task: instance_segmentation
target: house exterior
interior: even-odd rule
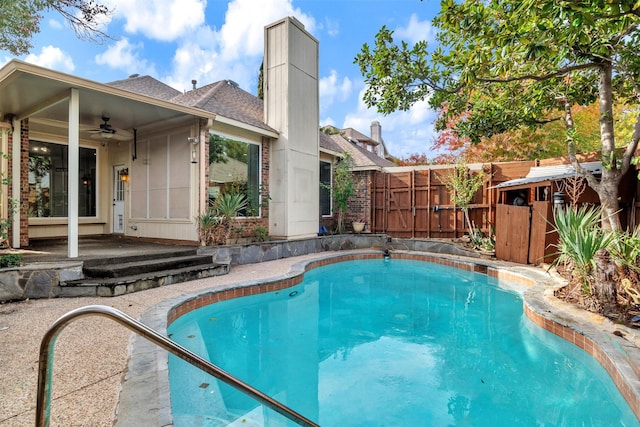
[[[14,60],[0,69],[0,111],[1,151],[9,156],[0,163],[3,174],[11,180],[2,187],[2,217],[10,219],[10,243],[13,248],[28,246],[30,238],[68,237],[68,257],[78,257],[78,236],[112,234],[143,238],[198,242],[196,217],[208,208],[210,180],[209,143],[212,134],[228,138],[243,146],[248,184],[259,205],[262,197],[269,196],[268,209],[259,209],[255,221],[266,224],[273,238],[297,239],[317,234],[319,202],[318,43],[295,18],[287,17],[265,27],[265,102],[240,89],[231,79],[199,87],[195,81],[192,91],[180,92],[149,76],[135,76],[107,84],[99,83]],[[19,208],[12,212],[8,208],[10,199],[19,201]]]
[[[352,221],[363,221],[370,225],[372,214],[372,187],[374,174],[386,168],[396,166],[390,159],[382,138],[381,125],[375,120],[371,126],[371,136],[369,137],[351,128],[339,129],[328,125],[320,131],[320,181],[327,184],[331,181],[331,171],[333,163],[346,152],[350,154],[356,190],[355,195],[350,202],[345,219],[345,223],[350,226]],[[320,208],[320,223],[330,229],[336,228],[333,221],[330,191],[321,189]],[[370,232],[370,227],[365,229]]]

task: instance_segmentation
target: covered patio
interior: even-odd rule
[[[74,258],[80,256],[78,240],[81,235],[111,234],[140,235],[136,229],[127,228],[127,223],[132,214],[143,217],[146,212],[133,212],[131,204],[124,196],[154,197],[148,193],[155,188],[149,181],[156,180],[156,189],[166,193],[156,197],[166,197],[167,211],[177,202],[176,192],[187,193],[179,202],[187,207],[179,215],[181,221],[174,221],[168,212],[164,222],[182,223],[177,232],[188,240],[195,240],[195,228],[192,217],[206,205],[205,171],[205,144],[199,144],[216,115],[200,109],[184,106],[18,61],[12,60],[0,70],[0,120],[2,124],[1,151],[11,157],[2,159],[0,169],[11,182],[2,188],[2,217],[11,217],[10,245],[14,248],[28,246],[30,238],[65,237],[67,241],[67,257]],[[30,163],[30,156],[41,155],[53,145],[61,148],[60,164],[50,164],[46,179],[50,186],[55,179],[57,187],[48,189],[47,200],[55,196],[62,209],[53,214],[42,210],[34,213],[33,205],[34,193],[34,167]],[[165,164],[153,171],[149,166],[150,152],[163,145]],[[172,193],[169,172],[186,175],[181,188]],[[147,232],[163,238],[160,226],[150,227]],[[19,201],[19,209],[11,212],[8,205],[11,199]],[[166,172],[165,177],[153,176],[159,170]],[[136,177],[136,183],[127,184],[129,177]],[[83,209],[85,203],[91,207],[88,215]],[[162,156],[157,154],[153,160],[160,160]]]

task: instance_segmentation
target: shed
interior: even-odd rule
[[[498,259],[526,264],[537,264],[551,261],[556,250],[553,245],[557,243],[558,235],[554,232],[553,215],[554,205],[596,203],[600,203],[597,194],[580,179],[573,180],[581,177],[569,163],[560,165],[532,167],[526,177],[503,182],[493,187],[498,190],[498,202],[496,206],[496,255]],[[597,176],[602,173],[602,162],[585,162],[580,165]]]

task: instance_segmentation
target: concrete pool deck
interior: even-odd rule
[[[47,329],[61,316],[75,308],[98,304],[114,307],[136,318],[154,318],[166,321],[168,310],[177,301],[185,300],[212,290],[223,290],[241,285],[252,286],[259,282],[287,277],[307,263],[328,258],[363,253],[367,251],[346,251],[314,254],[259,263],[233,266],[229,274],[144,291],[110,298],[84,298],[33,300],[0,305],[0,426],[30,426],[34,425],[38,366],[38,355],[40,342]],[[125,415],[144,414],[145,425],[165,425],[162,404],[158,408],[156,397],[147,390],[145,406],[151,400],[152,412],[143,412],[141,404],[132,401],[118,407],[124,376],[135,372],[128,367],[132,333],[114,321],[100,317],[89,317],[73,322],[61,333],[56,344],[51,414],[51,425],[63,425],[112,426],[117,412],[120,425],[141,425],[137,424],[123,424]],[[639,341],[637,332],[614,324],[601,317],[581,311],[548,297],[548,291],[554,281],[545,271],[537,268],[451,256],[441,256],[441,260],[485,266],[485,270],[498,271],[507,280],[523,277],[544,283],[547,289],[522,286],[527,300],[525,310],[545,314],[540,321],[544,324],[547,315],[555,318],[549,326],[559,332],[578,345],[577,335],[584,334],[607,354],[603,363],[623,364],[621,375],[627,378],[636,399],[640,391],[639,381],[640,353],[635,343]],[[155,387],[155,394],[159,395],[157,382],[145,386]],[[581,341],[586,351],[594,350],[591,346]],[[599,351],[594,357],[603,357]],[[574,325],[566,328],[563,323]]]

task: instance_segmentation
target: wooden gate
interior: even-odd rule
[[[388,173],[376,173],[373,178],[372,195],[372,213],[371,230],[388,234],[393,237],[416,238],[452,238],[459,237],[468,232],[461,210],[452,204],[450,194],[445,184],[448,168],[435,169]],[[491,207],[486,201],[493,193],[485,187],[475,196],[481,203],[471,204],[470,215],[473,222],[484,231],[489,230]]]
[[[531,206],[517,206],[502,204],[496,205],[496,243],[495,247],[496,257],[502,260],[515,262],[527,265],[529,257],[530,234],[531,228]]]

